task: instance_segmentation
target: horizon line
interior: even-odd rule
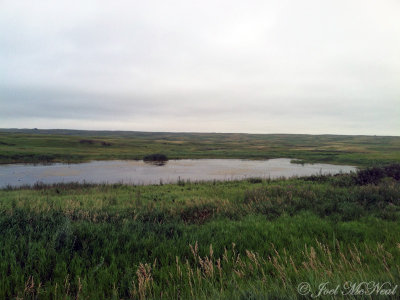
[[[157,133],[188,134],[233,134],[256,135],[300,135],[323,136],[329,135],[334,136],[358,136],[381,137],[400,137],[400,135],[387,135],[365,134],[347,134],[325,133],[321,133],[317,134],[313,133],[286,133],[288,132],[282,133],[261,133],[239,132],[216,132],[208,131],[210,132],[200,131],[157,131],[135,130],[124,130],[102,129],[80,129],[58,128],[0,128],[0,131],[9,130],[28,130],[32,131],[49,130],[58,131],[56,130],[62,131],[60,130],[69,131],[84,131],[91,132],[89,131],[98,132],[130,132],[135,133],[133,132],[142,133]]]

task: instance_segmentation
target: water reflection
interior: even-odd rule
[[[324,164],[293,164],[290,159],[283,159],[259,160],[217,159],[180,160],[158,161],[94,161],[87,163],[76,164],[28,165],[0,165],[0,188],[9,185],[15,186],[28,185],[33,185],[38,182],[49,184],[53,183],[68,182],[115,183],[137,184],[141,185],[178,182],[178,180],[191,181],[234,180],[254,177],[265,178],[271,178],[314,175],[319,174],[336,174],[341,172],[346,173],[357,170],[355,167]]]
[[[166,165],[168,161],[144,161],[145,164],[149,165],[158,166],[162,166]]]

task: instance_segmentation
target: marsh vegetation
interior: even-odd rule
[[[0,249],[0,273],[7,275],[0,278],[0,298],[49,298],[180,299],[255,299],[268,297],[277,299],[298,298],[297,284],[308,281],[315,289],[323,280],[339,284],[345,281],[386,281],[397,283],[400,279],[400,186],[398,177],[399,165],[381,169],[383,176],[369,170],[362,173],[331,176],[315,176],[284,180],[251,179],[240,181],[195,183],[182,181],[178,184],[145,186],[73,184],[38,185],[28,188],[11,188],[0,190]]]

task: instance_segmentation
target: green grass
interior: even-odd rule
[[[0,129],[0,163],[80,162],[92,160],[133,159],[141,159],[145,156],[155,153],[161,153],[167,155],[169,159],[200,158],[227,158],[260,159],[279,158],[283,157],[296,159],[302,162],[316,162],[365,166],[400,162],[400,137],[370,136],[312,135],[264,134],[172,133],[121,132],[105,131],[44,130],[12,130]]]
[[[258,159],[285,157],[307,162],[320,162],[379,167],[362,170],[357,174],[343,174],[336,176],[315,176],[282,180],[264,180],[256,178],[240,181],[218,182],[190,182],[180,181],[176,184],[145,186],[74,184],[37,185],[30,187],[0,189],[0,299],[285,299],[303,299],[296,289],[301,282],[308,282],[314,292],[318,292],[318,285],[327,281],[331,289],[348,281],[355,283],[370,282],[400,284],[400,169],[398,165],[384,168],[379,166],[400,162],[400,137],[312,135],[271,135],[117,132],[50,130],[0,130],[0,163],[29,162],[81,162],[90,160],[137,159],[156,153],[165,154],[170,159],[195,158],[235,158]],[[389,297],[373,295],[373,299],[398,299],[398,293]],[[371,298],[358,296],[353,299]]]
[[[364,175],[315,176],[285,180],[266,180],[252,179],[241,181],[192,183],[182,182],[172,185],[137,186],[75,184],[37,185],[30,188],[0,189],[0,298],[69,299],[81,298],[102,299],[301,299],[296,287],[303,282],[309,282],[314,291],[318,291],[318,284],[328,281],[332,287],[347,281],[358,282],[367,281],[400,283],[400,188],[396,173],[391,177],[369,178]],[[398,299],[398,293],[392,297],[382,297],[382,299]],[[366,184],[365,178],[373,180],[375,184]]]

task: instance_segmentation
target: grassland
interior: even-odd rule
[[[140,159],[149,154],[162,153],[171,158],[247,158],[258,159],[287,157],[308,162],[324,162],[378,167],[363,169],[356,174],[272,180],[254,178],[241,181],[217,182],[179,182],[173,185],[140,186],[73,184],[40,185],[0,190],[0,299],[308,299],[311,293],[303,297],[298,291],[299,284],[307,282],[314,293],[324,281],[332,289],[340,284],[342,293],[346,281],[358,284],[364,282],[386,283],[393,289],[400,281],[400,137],[309,135],[186,134],[174,133],[108,132],[50,130],[0,130],[0,162],[77,162],[107,159]],[[375,291],[370,295],[336,296],[345,299],[399,299],[400,292],[398,287],[392,295],[384,296]],[[333,299],[328,294],[317,299]]]
[[[400,165],[391,168],[363,171],[359,175],[317,176],[285,180],[271,180],[251,179],[243,181],[191,183],[183,182],[173,185],[146,186],[62,184],[49,186],[39,185],[30,188],[0,189],[0,298],[59,299],[301,299],[296,287],[303,282],[308,282],[316,293],[321,282],[329,282],[331,287],[350,281],[359,283],[364,281],[389,282],[393,286],[400,283]],[[390,297],[373,295],[373,299],[398,299],[398,292]]]
[[[258,135],[254,134],[168,133],[127,132],[97,131],[51,130],[11,130],[1,129],[0,134],[0,163],[32,163],[65,162],[80,162],[92,160],[131,159],[141,159],[147,155],[155,153],[163,153],[171,159],[196,158],[231,158],[258,159],[279,158],[283,157],[297,159],[304,162],[317,162],[363,166],[400,162],[400,137],[368,136],[310,135],[288,135],[282,134]]]

